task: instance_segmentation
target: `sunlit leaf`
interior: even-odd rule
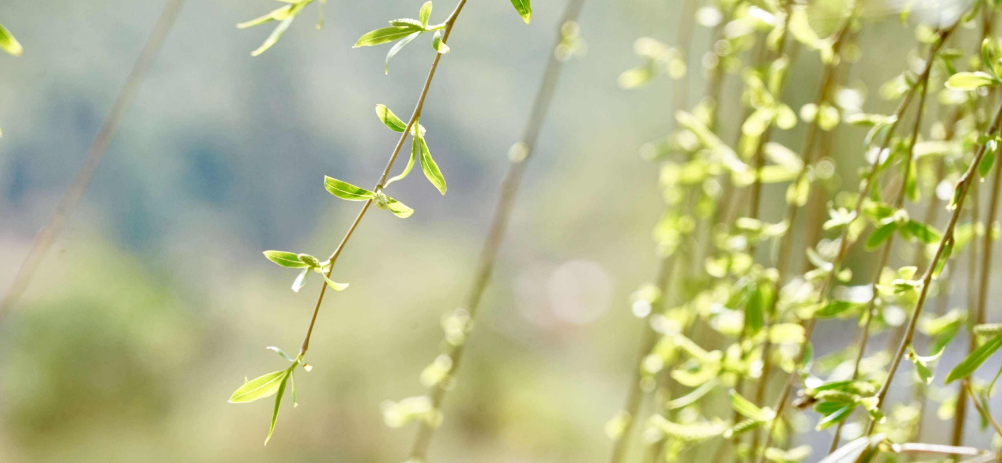
[[[945,380],[947,384],[959,379],[966,378],[972,374],[993,354],[1002,346],[1002,335],[997,335],[987,341],[975,350],[950,371]]]
[[[515,8],[526,24],[530,23],[532,15],[532,11],[531,4],[530,0],[511,0],[512,4]]]
[[[289,370],[280,370],[259,377],[247,382],[235,391],[231,396],[229,400],[230,403],[245,403],[268,397],[276,393],[284,382]]]
[[[376,193],[330,177],[325,177],[325,188],[333,195],[339,198],[351,201],[363,201],[376,198]]]
[[[301,260],[300,260],[297,253],[270,250],[263,253],[267,259],[283,267],[290,268],[302,268],[310,266]]]

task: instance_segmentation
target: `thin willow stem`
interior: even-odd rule
[[[981,253],[981,265],[980,278],[976,300],[975,310],[971,325],[974,326],[985,323],[985,307],[992,261],[993,243],[991,228],[996,221],[1000,191],[1002,191],[1002,161],[996,160],[994,168],[993,183],[986,223],[986,232],[983,238]],[[964,426],[964,417],[961,412],[962,408],[961,402],[966,404],[966,397],[970,397],[972,401],[980,408],[976,397],[971,395],[965,381],[965,387],[959,393],[954,425],[953,444],[958,445],[963,440]],[[969,330],[968,355],[977,348],[977,337]],[[974,208],[978,207],[976,202]]]
[[[861,330],[861,338],[853,369],[852,380],[858,379],[859,369],[868,341],[870,324],[875,315],[876,288],[880,278],[882,271],[887,264],[894,241],[893,233],[883,246],[879,265],[875,269],[875,274],[870,286],[874,289],[865,312],[866,320]],[[907,194],[908,180],[911,174],[911,167],[914,156],[914,149],[920,134],[924,110],[928,89],[928,72],[925,79],[920,83],[922,89],[906,157],[903,161],[903,169],[901,185],[894,203],[895,210],[902,209]],[[830,446],[829,453],[834,452],[838,447],[842,428],[848,419],[839,422],[837,426]]]
[[[28,255],[19,268],[7,292],[0,302],[0,322],[4,318],[28,288],[48,250],[62,232],[86,191],[96,171],[125,115],[137,96],[141,87],[178,16],[185,0],[168,0],[139,56],[90,147],[87,157],[44,227],[40,230]]]
[[[468,311],[470,321],[474,320],[495,265],[497,255],[503,240],[522,178],[535,148],[558,83],[563,64],[555,50],[562,40],[562,25],[577,20],[585,0],[569,0],[557,29],[557,36],[544,72],[540,86],[534,99],[521,141],[524,156],[513,156],[502,183],[493,218],[481,252],[464,308]],[[410,460],[424,462],[436,427],[422,420],[410,454]],[[451,347],[449,354],[451,361],[449,375],[454,376],[460,364],[466,342]],[[447,391],[440,381],[430,392],[433,410],[440,410]]]
[[[971,398],[973,403],[978,411],[986,421],[988,421],[995,430],[999,437],[1002,437],[1002,427],[993,417],[988,410],[986,410],[981,402],[977,398],[972,390],[968,379],[964,379],[962,382],[962,388]]]
[[[921,312],[938,263],[948,245],[952,245],[956,224],[960,216],[971,184],[977,177],[977,169],[986,151],[986,144],[981,144],[963,177],[958,181],[955,208],[935,254],[929,263],[921,280],[922,284],[915,308],[910,317],[905,335],[901,342],[893,359],[886,380],[877,395],[878,399],[877,407],[881,408],[895,376],[897,370],[904,356],[906,350],[912,341],[919,316]],[[999,125],[1002,120],[1002,103],[996,112],[988,131],[989,136],[999,132]],[[867,430],[867,435],[871,434],[876,423],[871,421]]]
[[[765,314],[767,320],[764,328],[766,335],[762,352],[762,370],[754,398],[754,403],[759,405],[763,403],[771,368],[770,352],[771,344],[768,334],[774,321],[771,315],[775,310],[779,298],[780,288],[788,270],[790,253],[792,248],[793,238],[792,228],[800,206],[794,202],[789,204],[783,221],[792,229],[785,233],[781,242],[776,262],[777,278],[771,300]],[[815,161],[813,148],[819,131],[819,117],[815,117],[808,126],[803,144],[801,157],[803,166],[793,184],[800,183],[806,174],[809,166]],[[834,84],[838,63],[835,59],[826,65],[815,100],[815,105],[819,108],[827,101]],[[853,18],[849,17],[837,35],[833,47],[833,53],[836,57],[850,28]],[[759,433],[753,431],[753,452],[758,440]],[[757,205],[758,199],[753,192],[753,202]],[[760,172],[762,166],[758,166],[756,172]],[[759,145],[760,152],[764,145]],[[760,161],[763,156],[759,153]]]
[[[835,275],[839,270],[846,257],[849,246],[848,236],[849,224],[843,227],[839,241],[840,245],[834,261],[832,270],[827,276],[818,294],[818,301],[824,301],[833,285]],[[890,125],[881,147],[877,150],[878,154],[884,152],[888,147],[902,116],[910,104],[918,87],[914,84],[905,95],[894,114],[894,121]],[[859,217],[864,201],[875,183],[880,164],[879,155],[860,186],[860,192],[852,212],[855,217]],[[958,22],[949,28],[940,32],[939,40],[933,45],[923,71],[918,79],[923,82],[928,79],[934,62],[933,58],[956,27]],[[793,387],[796,375],[790,373],[787,379],[774,408],[777,416],[781,416]],[[817,319],[812,318],[806,321],[805,330],[805,344],[810,342]],[[765,443],[762,448],[767,448],[771,444],[773,432],[779,420],[773,420],[767,431]],[[799,364],[805,354],[802,348],[795,363]],[[759,452],[757,462],[764,462],[764,452]],[[784,240],[790,240],[791,233],[784,236]]]
[[[374,191],[381,191],[396,159],[404,144],[412,128],[417,122],[421,114],[433,79],[442,56],[442,53],[436,53],[432,65],[417,102],[405,130],[401,135],[382,173]],[[365,203],[334,252],[329,256],[330,266],[326,275],[329,280],[337,260],[350,238],[372,204],[373,200],[369,199]],[[305,355],[308,349],[317,317],[325,295],[328,284],[323,284],[321,288],[309,326],[300,350],[300,356]],[[454,25],[467,1],[461,0],[447,19],[442,41],[446,43],[451,34]]]

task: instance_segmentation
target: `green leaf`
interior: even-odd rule
[[[433,47],[438,53],[443,54],[448,53],[451,49],[443,40],[443,36],[442,31],[436,31],[433,37],[433,41],[432,43]]]
[[[873,250],[879,247],[891,237],[897,229],[897,221],[891,220],[875,229],[870,235],[864,247],[868,250]]]
[[[530,23],[532,15],[532,12],[530,0],[510,0],[515,8],[526,24]]]
[[[773,419],[775,414],[768,410],[764,410],[742,396],[736,390],[729,390],[730,399],[730,403],[733,409],[741,415],[759,422],[764,422]]]
[[[308,268],[304,268],[294,281],[292,285],[292,290],[298,293],[301,288],[305,285],[305,279],[310,269]]]
[[[433,8],[432,1],[428,1],[424,3],[420,9],[419,15],[419,19],[422,27],[427,28],[429,21]]]
[[[986,141],[985,148],[985,152],[978,167],[978,173],[981,178],[987,177],[995,161],[999,147],[997,139],[993,138]]]
[[[976,349],[962,361],[953,369],[948,374],[944,382],[948,384],[956,380],[966,378],[972,374],[993,354],[1002,346],[1002,335],[998,335],[990,339]]]
[[[330,279],[325,275],[323,275],[326,282],[332,289],[339,292],[345,290],[350,285],[347,283],[341,283],[335,282]]]
[[[269,22],[277,20],[281,21],[289,17],[291,10],[294,5],[290,4],[276,9],[267,14],[251,20],[236,24],[237,29],[244,29],[260,25]]]
[[[275,352],[282,356],[285,359],[291,362],[295,362],[295,359],[290,356],[286,353],[280,348],[275,346],[270,346],[266,348]]]
[[[814,315],[819,318],[831,318],[836,317],[852,309],[857,308],[861,305],[854,302],[842,300],[830,300],[823,308],[817,311]]]
[[[977,72],[959,72],[951,76],[945,84],[947,88],[962,90],[972,90],[986,86],[994,86],[1000,83],[998,79],[984,72],[979,71]]]
[[[403,171],[398,175],[390,179],[386,182],[385,186],[388,186],[394,182],[404,179],[411,171],[416,161],[418,154],[419,150],[416,145],[418,141],[414,140],[412,143],[412,150],[408,162],[405,167]]]
[[[10,31],[0,24],[0,47],[9,54],[15,56],[21,56],[23,52],[23,48],[19,42],[14,38]]]
[[[820,461],[819,463],[860,463],[870,461],[877,450],[879,445],[886,437],[882,434],[861,437],[843,446]]]
[[[290,370],[286,370],[277,391],[275,404],[268,435],[264,442],[266,446],[273,434],[280,408],[281,403],[288,380],[290,372]]]
[[[408,125],[397,116],[386,106],[382,104],[377,104],[375,108],[377,116],[387,127],[396,132],[404,132]]]
[[[671,400],[667,404],[668,410],[674,410],[688,406],[696,402],[714,389],[717,385],[719,381],[715,379],[712,379],[704,383],[684,396]]]
[[[374,203],[379,209],[389,210],[398,217],[403,218],[407,218],[413,214],[413,209],[405,205],[397,200],[386,195],[380,191],[376,195],[374,198]]]
[[[856,407],[853,403],[852,405],[844,405],[833,412],[827,415],[821,420],[820,420],[816,426],[816,430],[820,431],[825,429],[840,422],[852,414]]]
[[[296,17],[310,2],[304,1],[299,3],[279,8],[266,15],[244,23],[238,24],[237,28],[246,28],[274,20],[279,20],[281,21],[259,48],[251,52],[251,56],[258,56],[274,45],[291,25]]]
[[[341,199],[352,201],[363,201],[376,198],[376,193],[330,177],[325,176],[325,187],[328,192]]]
[[[419,135],[417,139],[420,151],[420,161],[423,172],[428,179],[439,191],[444,196],[447,189],[446,182],[438,166],[433,159],[424,137]]]
[[[378,45],[399,40],[422,30],[419,26],[413,25],[402,25],[378,29],[365,34],[357,41],[353,48]]]
[[[385,73],[388,74],[388,66],[389,62],[396,54],[417,37],[420,35],[421,31],[410,34],[398,41],[389,51],[386,57],[385,66]]]
[[[290,268],[300,268],[309,267],[309,265],[300,260],[298,254],[289,252],[269,250],[263,253],[267,259],[283,267]]]
[[[929,244],[938,243],[942,237],[939,231],[928,225],[914,220],[909,220],[905,226],[905,229],[913,236],[923,243]]]
[[[259,399],[268,397],[276,393],[284,382],[289,370],[280,370],[259,377],[247,382],[235,391],[231,396],[229,400],[230,403],[245,403],[252,402]]]

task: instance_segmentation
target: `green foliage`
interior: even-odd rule
[[[23,53],[23,48],[19,42],[18,42],[7,28],[0,24],[0,49],[2,49],[9,54],[13,56],[21,56]]]
[[[309,4],[314,2],[314,0],[280,0],[288,4],[274,10],[267,14],[257,18],[238,24],[236,28],[243,29],[268,23],[274,21],[280,22],[260,47],[251,52],[251,56],[257,56],[263,53],[276,44],[281,37],[288,29],[296,18]],[[318,4],[318,10],[319,18],[317,26],[318,31],[323,25],[323,16],[322,9],[327,0],[319,0]]]

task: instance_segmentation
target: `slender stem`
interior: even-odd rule
[[[968,379],[964,379],[962,382],[962,387],[971,398],[973,403],[978,411],[992,426],[1000,437],[1002,437],[1002,427],[993,417],[988,410],[986,410],[980,400],[979,401],[972,390]]]
[[[784,234],[780,246],[776,262],[777,277],[773,293],[774,295],[765,314],[767,319],[765,329],[768,334],[774,321],[771,315],[775,310],[779,297],[779,289],[785,279],[789,264],[789,255],[792,248],[794,232],[790,231]],[[808,168],[814,161],[814,150],[815,142],[819,129],[819,117],[815,117],[808,127],[804,139],[801,156],[803,167],[794,180],[794,184],[800,183],[806,174]],[[761,405],[764,401],[769,376],[771,372],[771,362],[770,358],[771,342],[767,334],[762,351],[762,370],[754,398],[754,403]],[[835,80],[837,68],[837,61],[833,59],[831,63],[827,63],[815,100],[815,105],[819,108],[827,101]],[[833,47],[834,56],[838,56],[839,51],[845,37],[850,29],[853,18],[849,17],[836,37]],[[794,202],[788,206],[784,220],[787,225],[792,229],[800,206]],[[753,444],[757,443],[759,433],[753,432]],[[753,192],[753,204],[757,205],[758,199]],[[757,166],[759,172],[762,166]]]
[[[921,280],[922,284],[915,308],[910,317],[905,334],[892,361],[886,380],[877,395],[878,399],[878,408],[882,406],[894,378],[896,372],[904,356],[906,350],[912,341],[919,316],[921,312],[938,263],[948,245],[952,246],[956,224],[960,217],[969,188],[977,177],[977,169],[986,151],[986,144],[981,144],[963,177],[958,181],[955,208],[935,254],[929,263]],[[988,135],[993,135],[999,132],[999,125],[1002,120],[1002,105],[1001,103],[988,130]],[[867,435],[871,434],[874,428],[875,422],[871,421],[867,430]]]
[[[521,143],[525,156],[513,157],[503,180],[494,215],[478,261],[465,306],[471,321],[475,318],[484,292],[490,279],[496,260],[497,255],[505,234],[521,180],[534,150],[557,85],[563,62],[557,56],[555,51],[562,39],[561,29],[564,24],[577,19],[583,6],[584,0],[569,0],[561,20],[558,24],[557,36],[543,75],[541,84],[535,97],[523,134]],[[410,454],[412,461],[424,462],[436,427],[422,421]],[[451,348],[449,354],[451,361],[450,376],[454,376],[461,363],[465,342]],[[440,410],[447,390],[440,382],[431,392],[432,409]]]
[[[903,208],[911,172],[911,167],[914,156],[914,148],[921,132],[921,127],[928,88],[928,73],[925,80],[918,84],[923,86],[921,93],[906,157],[903,161],[903,170],[900,188],[894,203],[894,209],[899,209]],[[860,364],[868,342],[870,322],[875,316],[875,304],[877,293],[874,289],[865,312],[866,320],[861,330],[861,339],[854,365],[852,377],[853,381],[858,378]],[[894,240],[893,233],[884,245],[881,254],[880,264],[875,268],[875,273],[870,286],[876,288],[883,269],[887,264]],[[840,439],[841,430],[847,420],[842,420],[837,426],[830,446],[829,453],[833,452],[837,449]]]
[[[374,191],[379,191],[383,188],[394,163],[405,142],[412,128],[417,122],[421,114],[433,79],[441,58],[442,53],[436,53],[430,70],[414,110],[404,131],[401,135],[382,173]],[[371,205],[373,200],[369,199],[364,203],[362,208],[344,236],[336,249],[329,258],[330,265],[326,275],[330,278],[337,260],[345,246]],[[317,317],[327,289],[326,283],[321,288],[307,333],[302,344],[300,355],[305,355],[308,349]],[[446,43],[451,34],[453,27],[467,0],[461,0],[446,21],[445,31],[441,42]]]
[[[59,236],[85,193],[122,120],[136,98],[141,87],[178,16],[185,0],[168,0],[139,56],[90,147],[88,155],[69,187],[60,200],[56,208],[44,227],[40,230],[28,255],[19,268],[7,292],[0,302],[0,322],[5,317],[27,289],[50,247]]]
[[[822,301],[827,298],[833,284],[835,275],[839,270],[847,255],[849,244],[848,235],[849,225],[844,226],[839,241],[840,245],[833,264],[833,269],[827,276],[818,294],[818,301]],[[887,149],[903,114],[907,110],[918,86],[914,84],[908,91],[894,114],[894,120],[891,124],[880,148],[877,153],[882,153]],[[879,157],[873,163],[869,172],[861,184],[859,194],[852,213],[858,218],[864,202],[875,182],[880,165]],[[935,55],[956,28],[958,22],[947,29],[940,31],[939,39],[930,51],[930,55],[926,62],[925,67],[919,78],[920,83],[928,80],[933,64]],[[791,392],[796,375],[790,373],[785,385],[774,407],[777,416],[781,415]],[[817,319],[812,318],[806,321],[805,330],[805,343],[810,342]],[[768,448],[778,420],[773,420],[769,427],[763,448]],[[801,349],[796,363],[800,364],[805,351]],[[757,461],[760,463],[764,462],[764,452],[760,452]],[[783,238],[788,241],[792,234],[788,233]],[[791,205],[791,210],[795,209],[795,205]]]
[[[993,243],[991,228],[996,220],[998,209],[999,196],[1002,189],[1002,162],[996,161],[993,177],[993,183],[986,223],[986,232],[983,238],[981,253],[981,268],[979,285],[974,307],[976,308],[970,326],[974,326],[985,323],[985,307],[992,261]],[[952,441],[955,445],[959,445],[963,438],[964,428],[964,413],[966,406],[966,397],[970,397],[972,401],[980,408],[976,397],[971,394],[966,384],[959,394]],[[976,337],[971,330],[969,333],[968,354],[974,351],[977,346]],[[973,207],[977,210],[978,206],[976,202]]]

